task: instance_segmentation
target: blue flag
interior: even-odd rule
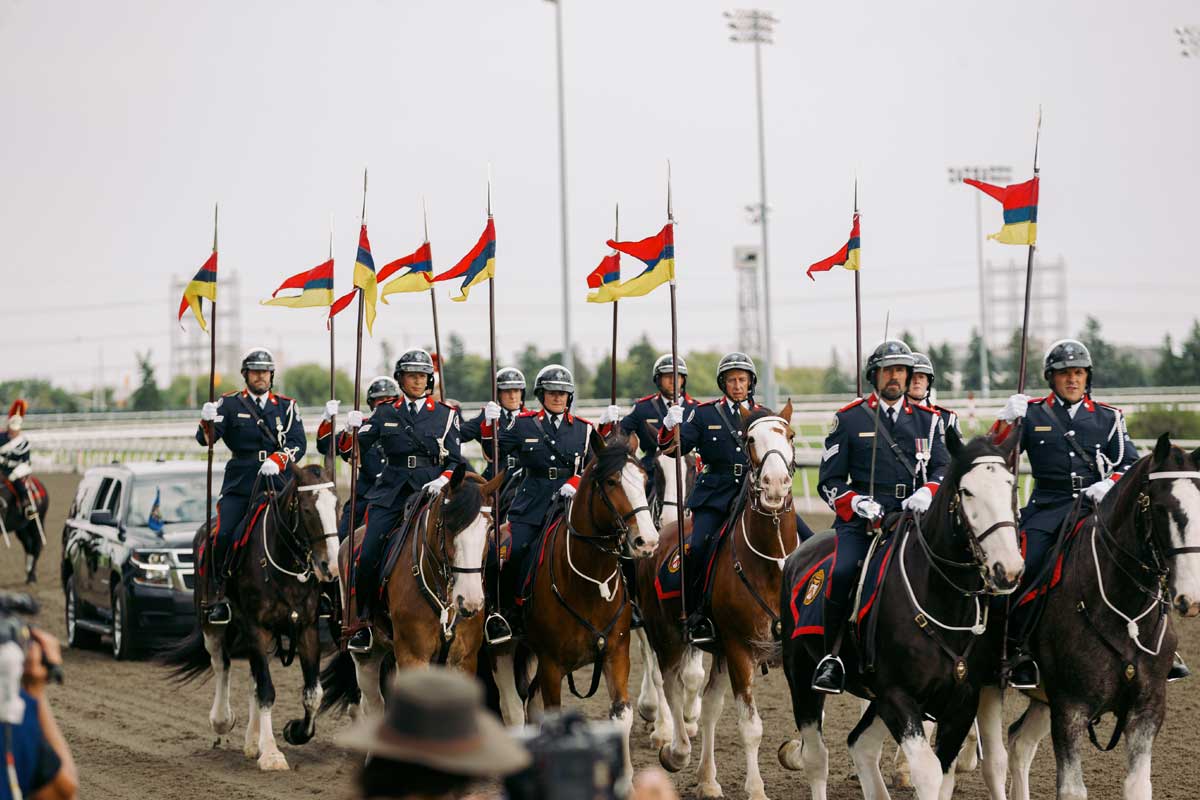
[[[156,487],[156,495],[148,517],[147,525],[153,532],[160,533],[163,531],[164,525],[160,507],[160,489]]]

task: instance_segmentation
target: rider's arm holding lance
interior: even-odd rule
[[[207,402],[202,406],[201,415],[201,422],[198,427],[195,439],[201,445],[207,447],[210,443],[214,444],[223,438],[225,426],[224,413],[224,402],[228,395],[217,398],[216,402]],[[211,430],[211,441],[208,435]]]
[[[700,429],[694,422],[696,412],[694,408],[685,409],[681,406],[672,406],[668,413],[663,425],[658,434],[658,443],[661,451],[669,455],[674,455],[674,429],[677,425],[680,429],[680,441],[682,449],[681,457],[687,454],[697,447],[702,435]],[[687,413],[686,418],[672,421],[671,414],[675,407]]]

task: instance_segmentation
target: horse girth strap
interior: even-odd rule
[[[918,471],[915,465],[899,447],[885,425],[875,425],[876,434],[883,438],[885,442],[898,460],[914,480],[918,480]],[[867,408],[866,404],[860,404],[858,408],[862,408],[864,413],[868,414],[874,422],[877,412],[873,413]]]
[[[731,540],[730,551],[733,570],[756,603],[771,619],[771,633],[773,640],[780,641],[782,637],[782,626],[779,614],[774,611],[752,584],[746,574],[736,550],[736,528],[731,534]],[[740,524],[745,525],[744,520]]]

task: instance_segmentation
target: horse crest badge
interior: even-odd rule
[[[812,604],[818,595],[824,583],[825,577],[824,569],[818,569],[809,581],[808,587],[806,589],[803,601],[803,605],[807,606]]]
[[[673,556],[668,566],[668,571],[673,574],[678,572],[680,567],[680,555],[678,550]]]

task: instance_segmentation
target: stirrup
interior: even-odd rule
[[[220,600],[207,607],[205,616],[207,623],[211,625],[227,625],[231,620],[232,615],[230,606],[227,600]]]
[[[1173,661],[1168,673],[1167,682],[1172,683],[1183,680],[1191,676],[1190,670],[1177,650],[1173,656]]]
[[[318,596],[318,619],[328,619],[332,618],[334,609],[334,604],[328,595],[324,592],[320,592]]]
[[[844,664],[838,655],[827,654],[817,663],[810,686],[812,690],[827,694],[840,694],[844,692],[845,672]],[[835,667],[837,671],[841,676],[841,686],[836,687],[824,685],[818,681],[826,665],[835,665],[831,669]]]
[[[698,615],[688,620],[686,627],[686,637],[688,642],[692,644],[706,644],[716,641],[715,627],[710,618],[705,615]]]
[[[1033,658],[1029,656],[1028,660],[1019,662],[1014,668],[1009,671],[1009,686],[1019,690],[1029,690],[1036,689],[1040,683],[1040,668]],[[1032,673],[1032,683],[1027,679],[1031,676],[1026,675],[1024,680],[1014,680],[1014,676],[1019,671],[1028,671]]]
[[[347,650],[354,653],[366,653],[370,652],[373,646],[373,634],[370,624],[366,624],[359,628],[351,634],[347,642]],[[356,643],[356,639],[362,639],[365,632],[366,643],[364,644],[360,641]]]
[[[504,616],[498,611],[494,611],[486,619],[484,624],[485,642],[490,646],[505,644],[513,639],[513,632],[510,624]]]

